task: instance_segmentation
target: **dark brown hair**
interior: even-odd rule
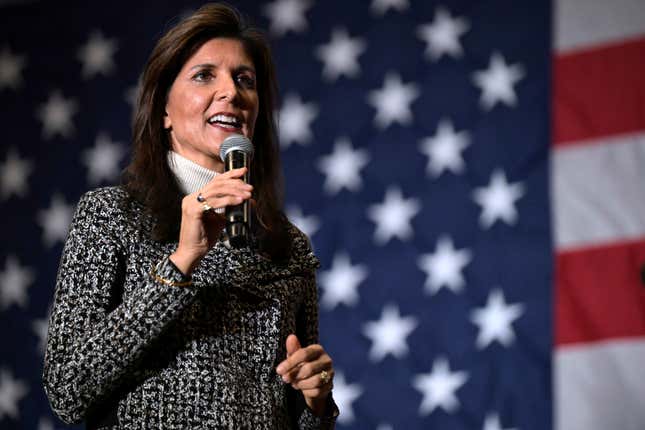
[[[167,161],[167,155],[171,145],[167,130],[162,127],[168,91],[185,62],[206,42],[217,37],[233,38],[241,42],[254,63],[256,74],[259,108],[254,134],[254,155],[251,166],[251,178],[254,189],[253,197],[256,201],[254,229],[262,251],[279,260],[287,255],[289,243],[286,232],[286,218],[282,212],[282,181],[274,112],[277,101],[277,84],[274,67],[268,42],[261,31],[249,25],[237,10],[225,4],[207,4],[169,30],[156,44],[144,69],[140,85],[140,90],[133,120],[133,158],[123,177],[123,183],[130,196],[145,205],[156,221],[153,230],[153,239],[161,241],[176,241],[178,237],[181,215],[181,204],[182,194]]]

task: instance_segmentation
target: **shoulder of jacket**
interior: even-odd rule
[[[307,235],[291,222],[288,221],[287,230],[291,239],[292,247],[291,253],[293,262],[298,264],[303,264],[308,267],[314,269],[320,266],[318,258],[314,254],[312,245],[310,239]]]
[[[112,186],[110,187],[104,187],[91,190],[82,195],[79,201],[77,209],[77,216],[84,217],[88,217],[116,227],[120,225],[138,225],[142,222],[143,206],[130,197],[126,190],[119,186]]]
[[[142,206],[132,199],[124,188],[120,186],[111,186],[109,187],[104,187],[91,190],[84,193],[79,200],[79,207],[83,206],[88,209],[93,208],[99,209],[114,214],[127,211],[128,209],[137,207],[142,208]]]
[[[100,231],[104,239],[112,241],[125,249],[134,243],[138,243],[146,237],[151,227],[150,217],[146,214],[144,206],[131,197],[122,186],[111,186],[91,190],[82,195],[78,204],[72,228],[78,228],[83,229],[90,225],[93,230]]]
[[[128,196],[125,190],[119,186],[112,186],[108,187],[102,187],[87,191],[82,195],[80,200],[83,202],[99,204],[105,204],[118,206],[119,203],[125,201]]]

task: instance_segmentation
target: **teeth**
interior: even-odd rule
[[[218,122],[223,123],[230,125],[238,125],[239,121],[238,120],[235,116],[226,115],[222,114],[219,114],[212,117],[207,121],[210,123]]]

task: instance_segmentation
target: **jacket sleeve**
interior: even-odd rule
[[[131,375],[145,350],[197,295],[194,287],[180,287],[164,285],[150,274],[127,298],[115,306],[115,297],[122,288],[125,277],[125,254],[114,227],[118,220],[113,202],[91,191],[80,199],[63,252],[57,277],[52,311],[50,319],[43,374],[44,389],[54,412],[66,423],[78,423],[85,419],[88,411],[108,396]],[[186,281],[183,275],[166,257],[158,266],[157,275],[177,282]]]
[[[319,343],[318,318],[318,299],[315,269],[318,265],[318,261],[311,250],[307,239],[306,252],[306,260],[315,261],[315,265],[308,274],[304,276],[303,287],[303,301],[296,320],[297,328],[296,334],[302,345],[306,346]],[[320,417],[313,414],[313,412],[308,408],[300,391],[297,391],[297,402],[298,406],[297,410],[301,411],[298,421],[298,427],[302,430],[314,430],[333,429],[339,412],[338,408],[334,401],[331,393],[330,393],[324,415]]]

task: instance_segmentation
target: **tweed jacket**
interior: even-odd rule
[[[183,287],[165,285],[158,277],[180,282],[187,279],[168,259],[177,243],[161,243],[151,240],[152,218],[118,186],[87,192],[79,202],[61,258],[49,328],[43,375],[44,387],[53,411],[66,423],[97,422],[93,428],[133,429],[333,429],[337,409],[330,396],[327,413],[323,418],[315,417],[306,406],[301,394],[283,382],[274,369],[286,356],[285,343],[287,335],[295,332],[303,345],[318,342],[317,299],[315,271],[319,264],[304,234],[290,225],[294,251],[288,261],[279,265],[266,260],[249,248],[231,249],[223,242],[218,242],[201,261],[192,276],[192,285]],[[109,423],[99,424],[112,413]]]

